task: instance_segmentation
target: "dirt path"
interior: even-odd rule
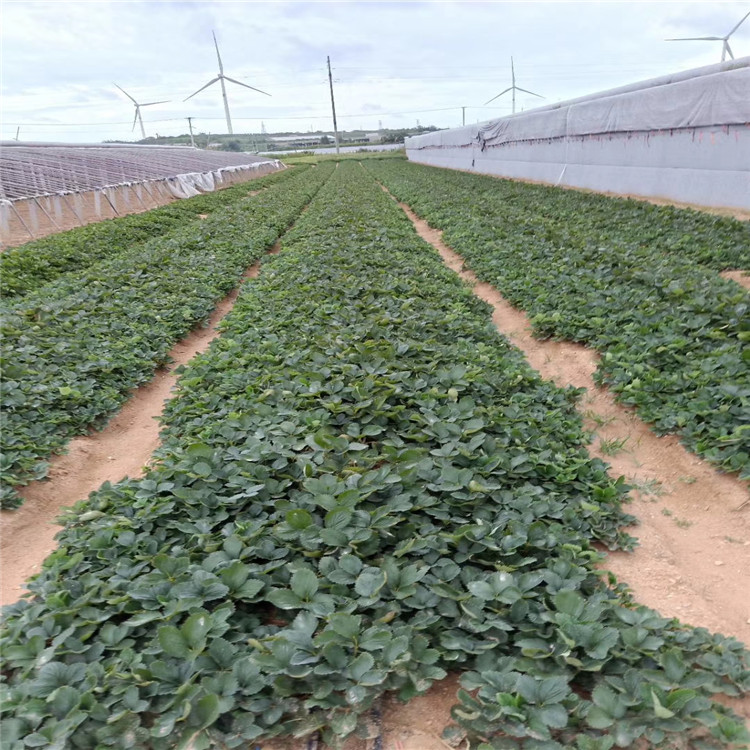
[[[737,283],[750,291],[750,275],[748,272],[740,270],[731,270],[729,271],[725,271],[720,274],[723,278],[735,281]]]
[[[492,305],[494,325],[517,346],[540,374],[562,386],[585,387],[588,391],[580,406],[593,437],[589,452],[610,463],[612,476],[624,475],[635,488],[629,511],[639,519],[640,525],[630,530],[641,542],[633,553],[611,553],[605,565],[631,586],[639,602],[687,622],[750,642],[750,602],[747,573],[750,568],[750,507],[736,511],[748,497],[747,487],[733,476],[721,474],[701,459],[686,450],[674,436],[658,437],[631,410],[616,403],[609,390],[596,386],[592,377],[598,362],[597,352],[574,343],[536,340],[531,334],[528,316],[505,301],[494,287],[478,281],[474,274],[464,268],[464,260],[442,242],[442,233],[430,227],[405,205],[400,204],[422,237],[436,248],[447,265],[473,286],[474,294]]]
[[[123,407],[102,430],[71,440],[67,454],[52,458],[48,479],[31,483],[19,491],[25,503],[17,510],[0,512],[0,605],[15,602],[25,590],[23,584],[28,577],[39,572],[42,562],[56,547],[54,537],[60,528],[55,522],[62,509],[86,497],[106,481],[115,482],[127,476],[134,477],[141,476],[144,468],[159,443],[159,416],[178,378],[174,370],[205,350],[218,333],[214,328],[232,308],[239,292],[239,286],[218,303],[206,326],[194,331],[172,348],[170,355],[174,364],[158,371],[152,381],[135,390]],[[256,263],[245,273],[244,280],[258,276],[260,263]],[[270,252],[278,252],[278,243]]]

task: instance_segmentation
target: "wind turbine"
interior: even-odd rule
[[[225,84],[225,80],[269,96],[271,95],[265,92],[224,75],[224,70],[215,33],[212,31],[219,67],[219,71],[218,75],[184,100],[186,101],[218,81],[220,82],[225,112],[228,133],[233,134],[232,126]]]
[[[729,32],[729,33],[722,37],[714,36],[695,38],[674,38],[666,39],[666,41],[722,41],[722,50],[721,61],[724,62],[728,53],[730,59],[735,59],[728,41],[731,36],[750,15],[749,11]]]
[[[137,122],[139,121],[143,140],[146,136],[143,120],[141,113],[141,107],[150,106],[163,103],[167,103],[168,100],[140,104],[129,94],[117,84],[113,82],[114,85],[132,101],[135,107],[135,113],[132,130],[134,130]]]
[[[540,98],[544,98],[543,96],[516,86],[515,79],[515,75],[513,57],[511,57],[512,82],[512,86],[506,89],[486,102],[485,106],[509,91],[512,91],[512,113],[515,114],[516,108],[516,91],[520,91]]]

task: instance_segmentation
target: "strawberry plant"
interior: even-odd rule
[[[724,469],[750,479],[750,294],[697,261],[713,250],[736,257],[732,265],[749,267],[748,225],[682,211],[656,212],[644,204],[620,201],[540,186],[532,186],[397,162],[373,162],[367,166],[396,195],[435,227],[445,230],[445,241],[461,254],[480,278],[494,285],[513,304],[528,312],[537,335],[574,340],[597,349],[603,355],[595,377],[610,386],[620,401],[634,406],[659,434],[677,433],[687,447]],[[690,236],[693,252],[685,251],[685,222],[697,229]],[[611,207],[611,218],[596,208],[599,204]],[[674,214],[675,228],[663,219]]]
[[[330,744],[357,731],[374,701],[388,690],[408,701],[453,669],[464,672],[454,714],[472,748],[607,748],[645,741],[656,747],[694,737],[706,747],[738,747],[749,739],[738,717],[713,699],[716,692],[736,695],[749,684],[748,655],[738,642],[672,621],[634,603],[623,585],[594,567],[602,556],[591,543],[628,547],[623,483],[609,478],[604,463],[588,456],[574,389],[560,389],[542,380],[493,328],[488,310],[417,236],[404,215],[357,164],[342,164],[283,241],[283,253],[265,259],[260,278],[245,286],[219,337],[185,369],[165,419],[162,448],[145,478],[104,486],[66,515],[58,549],[30,585],[31,595],[6,609],[2,635],[3,747],[241,748],[263,736],[320,732]]]

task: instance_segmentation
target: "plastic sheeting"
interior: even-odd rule
[[[268,161],[268,157],[260,157],[252,154],[204,150],[189,147],[110,144],[38,144],[12,141],[0,143],[0,198],[15,200],[54,194],[83,192],[113,186],[155,180],[169,179],[179,175],[216,172],[233,167],[244,167]]]
[[[177,175],[167,179],[167,184],[173,196],[180,199],[192,197],[201,193],[211,192],[221,186],[226,174],[233,174],[242,171],[264,169],[272,164],[274,169],[280,169],[284,165],[278,160],[268,160],[247,165],[231,166],[208,172],[202,173],[197,172]]]
[[[165,178],[122,182],[90,190],[64,191],[11,200],[0,197],[0,244],[10,246],[49,234],[96,221],[154,208],[176,199],[183,199],[265,175],[284,168],[282,161],[271,159],[255,160],[251,163],[232,165],[209,171],[177,174]]]
[[[750,58],[743,58],[532,110],[478,125],[437,132],[406,140],[408,158],[423,163],[603,191],[665,198],[705,205],[750,209]]]

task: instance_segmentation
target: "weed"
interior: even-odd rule
[[[604,416],[590,409],[584,412],[584,417],[594,423],[600,428],[612,424],[615,420],[615,416]]]
[[[653,479],[645,479],[641,480],[636,477],[632,477],[628,482],[631,487],[643,497],[650,497],[657,498],[666,494],[663,485],[659,480]]]
[[[610,456],[614,456],[621,452],[628,441],[629,437],[622,438],[600,439],[600,449],[603,454]]]

